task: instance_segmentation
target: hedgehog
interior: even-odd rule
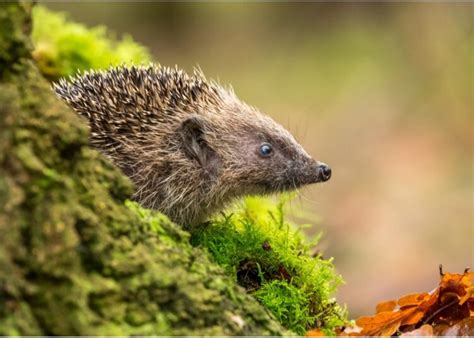
[[[87,121],[90,129],[90,145],[105,155],[131,179],[136,189],[132,198],[145,207],[158,210],[175,222],[184,226],[193,226],[204,223],[213,214],[221,210],[233,200],[249,195],[265,195],[297,189],[305,185],[327,181],[331,176],[331,170],[329,166],[312,158],[285,128],[257,109],[239,100],[231,87],[225,87],[214,81],[207,80],[200,69],[195,69],[191,75],[176,67],[172,68],[152,64],[147,66],[116,66],[104,71],[87,71],[67,80],[63,79],[53,85],[53,89],[59,98]]]

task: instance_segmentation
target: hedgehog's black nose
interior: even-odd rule
[[[327,165],[323,163],[322,162],[319,166],[318,176],[321,181],[327,181],[330,179],[332,172],[331,168]]]

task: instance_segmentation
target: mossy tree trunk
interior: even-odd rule
[[[0,6],[0,314],[0,335],[41,335],[152,334],[159,335],[228,334],[251,335],[284,334],[285,330],[250,296],[222,273],[221,269],[211,262],[204,251],[190,246],[187,234],[163,218],[151,218],[128,207],[124,203],[131,193],[130,182],[87,145],[87,130],[77,116],[53,96],[49,85],[38,72],[30,56],[30,13],[32,5],[28,3],[2,2]]]

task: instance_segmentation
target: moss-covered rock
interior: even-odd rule
[[[200,334],[241,335],[285,334],[284,330],[258,302],[226,276],[219,266],[209,260],[206,251],[190,246],[188,235],[165,218],[125,202],[131,192],[130,183],[96,152],[87,147],[87,130],[75,114],[53,97],[50,88],[30,58],[29,35],[31,5],[23,3],[1,2],[0,10],[0,239],[0,335],[96,335],[163,334],[186,335]]]

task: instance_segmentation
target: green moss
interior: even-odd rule
[[[52,12],[41,6],[36,6],[33,11],[34,28],[32,33],[32,37],[35,47],[33,55],[42,73],[50,79],[56,79],[74,74],[78,71],[93,69],[103,69],[113,65],[125,63],[143,63],[152,60],[146,48],[134,42],[130,36],[126,35],[121,40],[117,40],[104,26],[97,26],[89,29],[83,25],[70,21],[65,13]]]
[[[211,222],[207,227],[195,230],[192,239],[193,245],[201,245],[207,248],[217,262],[224,267],[225,271],[249,291],[279,319],[286,327],[300,334],[311,328],[320,327],[330,332],[335,326],[344,325],[347,313],[331,298],[336,288],[343,280],[336,274],[331,260],[325,260],[318,256],[313,257],[310,250],[317,242],[317,237],[310,245],[299,229],[284,218],[284,205],[288,198],[284,196],[276,203],[269,199],[258,197],[250,197],[235,208],[233,214],[225,214]]]
[[[30,42],[28,37],[23,34],[23,30],[28,29],[29,22],[24,20],[25,18],[25,12],[30,11],[32,4],[24,1],[20,6],[4,6],[4,9],[0,13],[0,32],[4,33],[0,35],[0,77],[4,77],[7,73],[13,71],[7,66],[12,63],[17,62],[20,58],[27,57],[29,53]]]
[[[273,314],[283,323],[284,323],[294,331],[303,335],[308,329],[308,327],[314,326],[314,318],[309,315],[309,306],[308,299],[303,290],[292,284],[282,280],[273,280],[273,281],[265,283],[254,294],[256,298],[272,311]]]

